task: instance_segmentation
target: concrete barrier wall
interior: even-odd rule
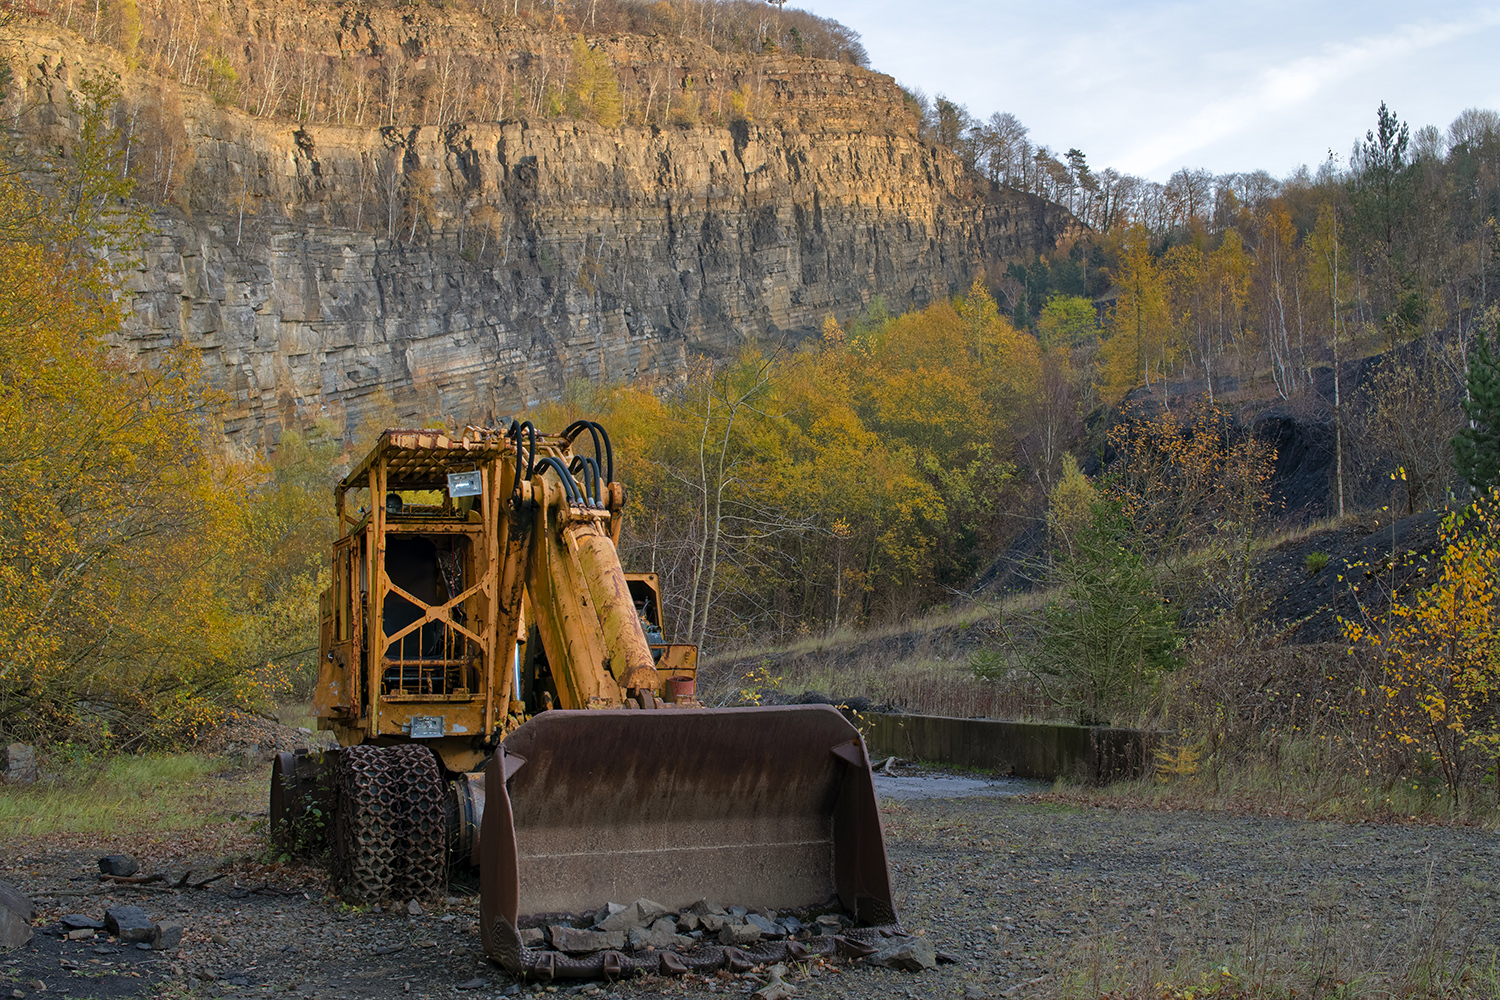
[[[872,758],[891,756],[986,770],[1022,777],[1049,780],[1065,776],[1097,784],[1140,775],[1149,766],[1157,734],[1134,729],[927,716],[865,713],[858,718]]]

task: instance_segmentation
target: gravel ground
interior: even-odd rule
[[[1500,916],[1495,903],[1500,836],[1474,829],[1324,824],[1217,814],[1081,808],[991,792],[985,797],[884,800],[892,879],[903,923],[958,961],[916,975],[837,962],[792,970],[786,979],[805,997],[1011,997],[1092,996],[1160,983],[1217,987],[1230,996],[1331,996],[1340,983],[1354,985],[1340,996],[1435,995],[1493,997]],[[50,840],[15,844],[0,854],[0,876],[20,885],[42,908],[39,927],[73,911],[99,916],[114,902],[136,903],[158,920],[177,920],[188,928],[180,949],[159,953],[39,934],[28,948],[0,956],[0,997],[267,996],[463,998],[550,992],[619,998],[745,994],[762,984],[753,975],[634,980],[612,984],[517,985],[479,955],[476,897],[461,887],[423,913],[354,911],[327,900],[320,870],[245,860],[264,850],[255,826],[242,822],[207,841],[194,835]],[[225,874],[201,891],[99,887],[96,858],[125,851],[142,860],[144,872]]]

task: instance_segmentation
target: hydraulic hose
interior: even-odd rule
[[[560,459],[554,456],[544,456],[536,462],[537,466],[545,475],[545,470],[549,468],[556,472],[563,483],[569,504],[576,504],[580,506],[588,506],[587,502],[578,489],[578,485]]]
[[[584,477],[585,489],[589,496],[591,505],[597,508],[603,508],[602,494],[601,475],[598,462],[586,456],[575,456],[570,466],[570,471],[575,472],[583,471]]]
[[[596,464],[602,466],[605,473],[604,482],[614,482],[612,446],[607,432],[598,422],[586,420],[577,420],[566,428],[561,435],[571,442],[581,430],[587,429],[590,433],[594,447],[594,456]]]
[[[526,432],[529,440],[529,447],[524,478],[528,480],[535,474],[536,444],[537,432],[530,420],[523,423],[512,421],[508,434],[515,440],[516,452],[516,468],[512,492],[513,496],[519,492],[519,487],[523,478],[522,469],[522,432]]]

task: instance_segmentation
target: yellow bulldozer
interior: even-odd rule
[[[597,423],[579,420],[553,436],[518,421],[506,429],[388,430],[334,490],[338,532],[321,609],[320,671],[313,705],[319,728],[335,732],[340,748],[323,754],[280,754],[272,764],[271,833],[281,844],[309,846],[326,837],[335,891],[354,902],[425,897],[440,892],[451,866],[478,867],[485,950],[514,974],[546,978],[731,966],[750,960],[734,949],[575,956],[523,945],[522,929],[540,915],[592,913],[608,903],[648,899],[675,910],[706,899],[770,911],[837,907],[847,927],[836,946],[854,950],[896,923],[869,760],[857,730],[831,706],[705,708],[696,698],[697,648],[665,641],[659,579],[623,571],[617,551],[626,501],[607,433]],[[835,946],[831,937],[781,943],[756,961]]]

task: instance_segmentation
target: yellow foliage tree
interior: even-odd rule
[[[1455,798],[1479,781],[1500,756],[1500,722],[1495,715],[1500,703],[1500,626],[1496,607],[1500,592],[1500,487],[1492,490],[1465,510],[1448,516],[1440,529],[1436,578],[1429,587],[1406,597],[1393,600],[1387,612],[1367,623],[1345,619],[1344,632],[1351,643],[1375,650],[1383,657],[1386,734],[1393,745],[1421,754],[1441,769],[1445,784]]]
[[[591,47],[580,33],[574,40],[568,94],[573,112],[607,128],[615,128],[621,123],[623,106],[618,78],[605,53],[597,48]]]
[[[247,544],[246,512],[253,507],[248,470],[206,452],[204,416],[215,411],[190,359],[169,354],[149,369],[133,368],[107,346],[121,319],[117,276],[100,250],[129,251],[141,222],[118,207],[129,190],[119,145],[107,122],[116,90],[109,81],[85,80],[73,105],[81,120],[80,139],[67,160],[27,175],[0,171],[0,584],[0,730],[9,736],[40,739],[67,734],[96,745],[135,748],[179,741],[215,718],[221,706],[275,693],[265,653],[276,644],[258,640],[257,597],[236,586],[244,565],[229,556],[257,552]]]
[[[1099,497],[1097,491],[1080,469],[1072,453],[1065,453],[1062,460],[1062,472],[1048,496],[1048,525],[1056,540],[1069,548],[1074,537],[1092,522],[1094,505]]]
[[[1118,269],[1113,282],[1119,294],[1109,318],[1109,335],[1102,345],[1098,389],[1105,402],[1115,404],[1144,380],[1147,386],[1151,386],[1153,367],[1162,379],[1173,352],[1171,315],[1165,278],[1150,252],[1150,235],[1143,225],[1131,226],[1122,240]]]

